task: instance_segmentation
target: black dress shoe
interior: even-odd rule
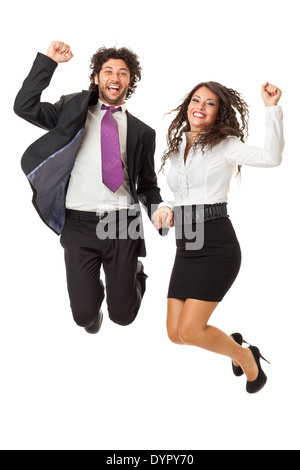
[[[90,334],[96,334],[100,331],[103,319],[103,314],[101,310],[100,311],[97,320],[91,325],[90,326],[85,328],[85,331]]]
[[[254,381],[249,381],[248,380],[246,389],[249,394],[253,394],[257,393],[263,389],[267,382],[267,377],[263,370],[262,370],[260,362],[260,359],[262,359],[270,364],[261,354],[258,348],[256,347],[250,346],[249,350],[250,349],[253,355],[259,371],[257,379]]]
[[[242,346],[243,343],[250,344],[245,341],[240,333],[235,333],[230,336],[234,339],[235,342],[241,346]],[[241,367],[239,366],[235,366],[232,362],[232,366],[233,372],[236,377],[240,377],[244,375],[244,373]]]
[[[144,267],[141,261],[138,260],[137,265],[137,276],[138,284],[139,284],[141,288],[141,292],[142,296],[144,295],[146,288],[146,281],[148,277],[144,272]]]

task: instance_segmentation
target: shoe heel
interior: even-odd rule
[[[270,365],[272,364],[260,354],[260,358]]]

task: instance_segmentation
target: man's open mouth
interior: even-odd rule
[[[109,91],[113,93],[117,93],[120,89],[120,87],[116,85],[110,85],[107,87]]]

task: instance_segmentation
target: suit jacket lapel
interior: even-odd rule
[[[129,176],[131,180],[133,180],[134,170],[136,162],[135,161],[136,153],[136,149],[138,141],[140,129],[138,124],[138,120],[127,111],[127,160]]]

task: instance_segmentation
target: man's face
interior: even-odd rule
[[[121,59],[110,59],[103,64],[99,74],[94,77],[95,84],[97,84],[99,89],[99,98],[106,104],[112,106],[117,106],[124,104],[128,90],[130,87],[130,71],[125,62]]]

